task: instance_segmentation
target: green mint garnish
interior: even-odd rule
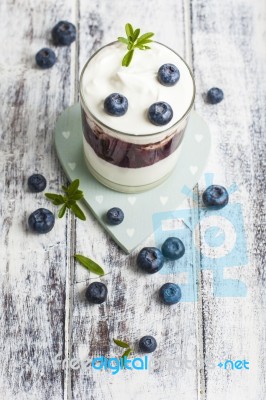
[[[132,351],[133,350],[129,348],[129,349],[126,350],[123,354],[121,358],[126,357],[128,357]]]
[[[86,268],[90,271],[96,274],[100,275],[104,275],[105,273],[104,271],[97,263],[90,259],[82,255],[78,254],[74,255],[74,257],[77,261],[78,261]]]
[[[86,216],[76,202],[84,198],[84,196],[82,191],[78,189],[79,185],[79,179],[75,179],[68,187],[62,185],[62,189],[65,194],[63,195],[51,193],[45,193],[46,198],[52,201],[53,204],[57,206],[62,205],[58,213],[58,217],[61,218],[65,215],[66,209],[70,209],[74,214],[78,218],[82,220],[86,220]]]
[[[127,37],[127,38],[122,37],[118,37],[118,41],[119,41],[124,44],[127,45],[127,49],[128,51],[123,58],[122,62],[122,66],[128,67],[133,57],[134,51],[137,48],[141,50],[146,50],[150,49],[150,47],[146,45],[152,42],[151,37],[154,36],[154,33],[150,32],[144,34],[139,37],[140,31],[140,29],[138,28],[134,30],[131,24],[127,23],[125,26],[125,30]]]
[[[118,345],[120,347],[124,348],[128,348],[130,347],[129,344],[128,344],[125,342],[118,339],[113,339],[114,343]]]
[[[129,344],[125,342],[118,339],[113,339],[114,343],[118,345],[119,347],[126,348],[126,349],[123,354],[120,358],[124,361],[124,357],[128,357],[133,350],[131,349]]]

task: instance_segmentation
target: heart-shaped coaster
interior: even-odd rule
[[[84,194],[84,201],[105,229],[126,253],[130,253],[153,232],[152,215],[161,211],[174,211],[187,195],[182,191],[185,186],[188,190],[194,187],[202,173],[210,151],[211,143],[210,131],[206,123],[196,112],[192,112],[183,140],[179,158],[175,169],[165,182],[154,188],[145,192],[131,195],[114,191],[102,185],[91,175],[85,163],[83,155],[82,129],[80,105],[75,104],[64,111],[58,119],[55,130],[55,144],[59,159],[70,181],[80,178],[80,187]],[[114,226],[107,225],[104,216],[111,207],[120,207],[123,211],[125,216],[124,220],[120,225]]]

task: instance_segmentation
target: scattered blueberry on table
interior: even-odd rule
[[[165,86],[174,86],[178,81],[180,77],[180,73],[177,67],[173,64],[167,63],[168,64],[164,64],[159,68],[158,73],[158,79],[161,84]]]
[[[52,230],[54,226],[55,220],[54,214],[50,211],[49,210],[44,208],[42,208],[35,210],[30,216],[29,215],[28,222],[30,229],[37,233],[45,234]]]
[[[47,182],[44,176],[40,174],[32,174],[28,179],[28,186],[30,191],[35,193],[42,192],[46,187]]]
[[[121,209],[117,207],[112,207],[114,208],[109,209],[106,214],[106,218],[107,222],[111,225],[119,225],[124,219],[124,213]]]
[[[173,111],[171,107],[168,103],[161,101],[159,102],[154,103],[149,107],[148,112],[148,117],[151,123],[158,126],[164,125],[168,124],[171,120],[173,116]]]
[[[154,247],[144,247],[139,253],[137,257],[137,263],[138,267],[142,269],[144,272],[152,274],[157,272],[163,267],[164,261],[164,257],[160,250],[158,248]]]
[[[164,304],[170,305],[175,304],[179,302],[181,298],[181,290],[179,286],[177,284],[173,283],[166,283],[160,288],[159,293],[159,297]]]
[[[142,352],[149,353],[154,352],[157,347],[157,343],[155,338],[152,336],[147,335],[147,336],[142,337],[139,341],[139,348]]]
[[[36,63],[40,68],[45,69],[51,68],[55,63],[56,61],[56,56],[53,50],[49,48],[42,48],[42,49],[38,51],[35,57]]]
[[[95,304],[100,304],[106,301],[108,291],[106,285],[101,282],[94,282],[90,284],[86,290],[85,296],[88,301]]]
[[[211,185],[203,192],[202,199],[205,206],[211,209],[220,209],[227,205],[229,200],[229,196],[227,191],[223,186],[217,185]]]
[[[165,240],[165,241],[162,246],[162,254],[163,254],[165,258],[167,258],[171,260],[176,260],[180,258],[184,255],[185,251],[185,248],[183,242],[178,238],[174,237],[170,237]]]
[[[106,113],[113,116],[118,116],[116,117],[122,116],[127,112],[128,108],[128,101],[126,97],[121,94],[117,93],[113,93],[106,97],[104,101],[104,109]]]
[[[223,91],[221,89],[214,87],[210,89],[209,89],[207,93],[207,99],[208,103],[212,104],[216,104],[221,102],[223,100],[224,96]]]
[[[69,46],[70,44],[76,40],[76,27],[71,23],[67,21],[59,21],[54,27],[52,30],[52,38],[55,45],[65,46]]]

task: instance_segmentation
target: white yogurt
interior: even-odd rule
[[[155,182],[159,182],[173,170],[182,147],[180,146],[170,155],[164,159],[159,161],[153,165],[140,168],[124,168],[114,165],[113,165],[97,156],[84,137],[83,141],[85,158],[89,168],[91,167],[101,176],[110,182],[110,187],[113,181],[118,186],[139,188],[135,191],[143,191],[140,189],[146,185],[151,185]]]
[[[133,135],[149,135],[163,131],[171,127],[183,117],[191,106],[194,98],[194,82],[188,67],[180,57],[173,51],[167,47],[155,42],[151,43],[151,49],[143,51],[136,49],[131,63],[129,67],[125,67],[121,66],[121,62],[126,50],[126,46],[119,42],[116,42],[104,47],[91,58],[84,71],[81,82],[81,94],[85,104],[94,117],[96,117],[100,122],[114,130]],[[147,116],[147,112],[150,105],[159,101],[164,101],[170,104],[173,110],[173,118],[169,123],[163,126],[157,126],[151,123]],[[106,97],[115,91],[125,96],[128,100],[128,109],[125,115],[118,117],[108,115],[104,110],[103,104]],[[160,66],[167,63],[171,63],[177,66],[180,72],[180,79],[174,86],[170,87],[163,86],[157,79],[157,73]]]

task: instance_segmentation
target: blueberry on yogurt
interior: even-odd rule
[[[104,101],[104,109],[106,113],[113,116],[118,116],[116,117],[122,116],[127,112],[128,106],[128,101],[126,97],[121,94],[117,93],[113,93],[106,97]]]
[[[165,86],[174,86],[178,81],[180,77],[180,73],[177,67],[173,64],[167,63],[168,64],[164,64],[159,68],[158,73],[158,79],[161,84]]]
[[[160,126],[168,124],[171,120],[173,116],[173,111],[171,107],[168,103],[161,101],[159,102],[153,103],[149,108],[148,113],[148,117],[151,123],[155,125]]]

